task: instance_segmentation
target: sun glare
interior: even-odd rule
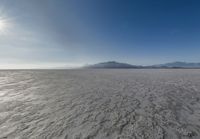
[[[5,21],[0,19],[0,30],[1,32],[5,30],[6,28],[6,22]]]

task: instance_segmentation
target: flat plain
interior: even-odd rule
[[[0,138],[3,139],[58,139],[200,139],[200,70],[196,69],[84,69],[80,70],[8,70],[0,71]]]

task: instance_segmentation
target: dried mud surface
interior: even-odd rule
[[[153,70],[149,69],[139,70],[129,70],[107,69],[96,70],[36,70],[0,71],[0,138],[3,139],[58,139],[200,139],[200,70],[178,69],[168,69],[164,70],[160,69]]]

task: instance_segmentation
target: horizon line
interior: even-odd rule
[[[146,65],[134,64],[130,64],[127,62],[119,62],[114,60],[110,60],[110,61],[99,62],[88,64],[89,63],[85,64],[81,63],[80,64],[74,63],[75,64],[69,63],[47,63],[49,64],[45,63],[31,64],[0,64],[0,70],[44,70],[53,69],[57,70],[72,69],[79,69],[84,67],[87,66],[103,63],[114,62],[118,63],[127,64],[134,66],[138,66],[147,67],[159,65],[174,63],[178,63],[195,64],[200,64],[200,62],[192,62],[180,61],[168,62],[157,64]]]

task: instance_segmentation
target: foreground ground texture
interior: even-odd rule
[[[66,139],[155,139],[200,139],[200,70],[177,69],[159,70],[152,70],[148,69],[144,70],[113,70],[109,69],[105,70],[60,70],[0,71],[0,138],[21,139],[49,139],[53,138],[57,139],[61,138]]]

